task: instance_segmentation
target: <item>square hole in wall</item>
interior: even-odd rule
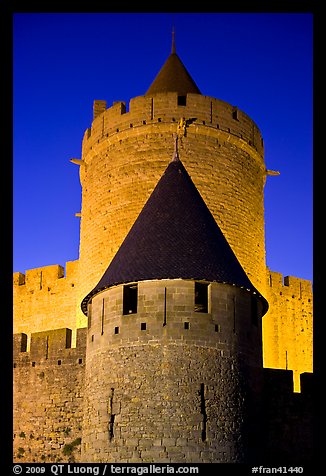
[[[146,327],[146,323],[141,323],[141,327],[140,325],[141,330],[146,330],[147,326]]]
[[[125,315],[137,313],[138,295],[138,288],[137,284],[133,284],[131,285],[125,285],[123,288],[123,315]]]

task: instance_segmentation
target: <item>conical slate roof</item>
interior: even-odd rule
[[[174,35],[173,37],[171,53],[164,64],[146,93],[145,96],[152,95],[157,93],[172,92],[177,92],[179,96],[185,96],[189,93],[202,94],[179,57],[176,53],[174,41]]]
[[[212,215],[180,160],[175,158],[168,166],[116,254],[99,282],[95,287],[84,299],[82,303],[82,310],[86,315],[88,302],[92,296],[102,290],[118,284],[147,280],[168,279],[186,279],[203,280],[227,283],[247,289],[252,292],[259,294],[250,281],[237,259]]]

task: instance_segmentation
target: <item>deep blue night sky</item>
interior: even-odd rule
[[[175,28],[177,52],[202,93],[228,102],[247,113],[256,123],[264,138],[266,168],[281,172],[279,176],[267,178],[265,189],[266,237],[267,264],[273,271],[312,280],[312,197],[313,145],[312,141],[313,115],[313,15],[308,13],[78,13],[18,13],[14,15],[13,58],[13,100],[14,242],[14,271],[24,272],[28,269],[78,259],[79,219],[73,215],[81,209],[81,189],[77,166],[70,163],[69,158],[81,157],[81,143],[85,129],[91,126],[93,99],[105,99],[109,108],[114,101],[128,101],[133,97],[143,95],[170,53],[172,24]]]

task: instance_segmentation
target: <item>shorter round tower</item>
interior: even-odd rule
[[[267,303],[250,282],[179,158],[176,142],[175,154],[99,283],[83,300],[82,308],[88,317],[88,329],[82,450],[82,460],[93,462],[172,462],[248,462],[259,453],[259,432],[262,367],[262,349],[261,318],[268,308]]]

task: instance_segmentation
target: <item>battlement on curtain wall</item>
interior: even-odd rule
[[[13,326],[14,333],[25,333],[30,337],[31,333],[45,331],[49,329],[70,328],[75,331],[76,327],[83,327],[76,325],[76,313],[77,299],[76,295],[77,283],[78,260],[66,262],[65,268],[58,264],[31,269],[27,270],[25,273],[19,272],[14,273],[13,278],[13,289],[14,319]]]
[[[25,333],[14,334],[13,339],[13,354],[14,368],[29,366],[34,367],[38,366],[61,365],[69,364],[70,366],[74,364],[79,365],[85,363],[86,351],[86,328],[77,329],[76,347],[72,348],[72,331],[68,328],[50,330],[39,332],[31,333],[29,351],[27,351],[28,337]]]

